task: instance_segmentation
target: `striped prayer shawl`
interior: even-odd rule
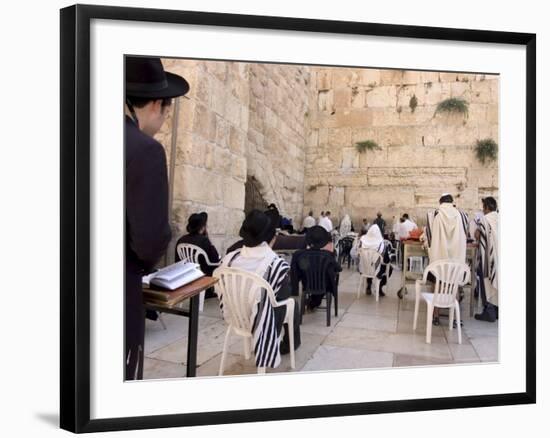
[[[254,342],[255,361],[257,367],[268,367],[275,368],[279,366],[281,360],[279,347],[282,333],[282,328],[278,331],[276,326],[275,313],[264,288],[262,292],[260,301],[257,304],[252,330]],[[265,272],[254,272],[266,280],[271,286],[276,296],[289,272],[290,268],[289,264],[283,259],[275,255],[274,257],[262,260],[258,266],[259,270]],[[241,249],[237,249],[233,254],[230,254],[226,266],[231,267],[240,257]],[[220,308],[223,313],[223,295],[220,298]],[[240,268],[237,261],[237,266],[232,266]],[[269,253],[266,257],[270,257]]]
[[[478,229],[480,233],[479,248],[479,262],[481,263],[482,271],[484,279],[488,279],[494,288],[498,289],[498,274],[497,270],[498,266],[498,215],[496,212],[492,212],[480,218],[478,225]]]

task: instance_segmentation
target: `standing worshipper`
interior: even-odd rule
[[[134,57],[129,56],[125,58],[126,75],[125,92],[126,96],[125,117],[125,204],[126,223],[125,312],[124,316],[125,332],[125,380],[138,380],[143,378],[145,319],[145,310],[143,305],[142,276],[152,271],[156,264],[164,253],[171,238],[171,231],[168,216],[168,183],[166,158],[163,146],[153,138],[163,124],[168,113],[172,98],[184,95],[189,91],[189,85],[185,79],[172,73],[165,72],[159,58]]]
[[[228,267],[241,269],[258,275],[263,278],[271,285],[277,301],[287,300],[291,294],[289,270],[289,264],[272,250],[272,246],[275,241],[276,233],[275,225],[268,215],[258,210],[252,210],[244,220],[239,233],[243,240],[243,247],[227,254],[223,259],[220,267]],[[254,317],[253,332],[255,358],[256,366],[276,368],[280,363],[280,354],[285,354],[290,352],[288,326],[283,324],[287,309],[283,307],[273,308],[264,292],[261,299],[257,304],[257,311]],[[297,305],[294,312],[294,347],[295,351],[300,345],[300,311]],[[223,313],[223,295],[220,295],[220,307]],[[284,336],[281,335],[284,327]]]
[[[417,224],[410,220],[409,215],[406,213],[402,215],[399,231],[399,239],[401,240],[405,240],[409,238],[409,235],[411,231],[417,228]]]
[[[352,230],[352,223],[349,215],[347,213],[342,220],[340,224],[339,231],[341,237],[344,237],[348,235]]]
[[[324,216],[320,219],[319,224],[321,226],[326,229],[329,233],[331,233],[333,229],[333,225],[331,220],[330,217],[331,214],[330,211],[327,211]]]
[[[307,230],[313,226],[317,225],[316,224],[315,218],[313,216],[313,211],[309,211],[309,212],[308,216],[305,217],[303,221],[302,232],[307,232]]]
[[[367,233],[369,228],[370,228],[370,224],[368,223],[368,219],[364,217],[363,222],[361,227],[361,231],[364,235],[365,234]]]
[[[321,211],[320,215],[317,221],[317,225],[320,225],[321,221],[325,216],[325,212],[323,211]]]
[[[497,201],[492,197],[487,197],[482,200],[484,216],[480,218],[479,225],[476,237],[479,242],[479,266],[478,271],[482,280],[480,283],[480,288],[482,300],[484,306],[483,313],[475,315],[475,319],[490,322],[494,322],[498,317],[498,267],[499,251],[498,228],[498,222]]]
[[[377,276],[381,281],[380,284],[379,296],[386,296],[382,289],[387,283],[387,279],[392,273],[392,268],[390,267],[389,273],[386,273],[386,266],[390,261],[389,247],[385,243],[381,231],[377,225],[373,224],[369,229],[367,233],[360,238],[359,243],[359,249],[358,253],[360,258],[361,250],[363,248],[374,250],[378,252],[382,255],[384,264],[380,267]],[[367,294],[371,295],[371,290],[372,278],[367,278]]]
[[[447,193],[442,195],[439,201],[440,204],[438,209],[427,214],[427,224],[425,232],[428,248],[429,262],[432,263],[439,260],[446,259],[450,259],[458,262],[465,263],[466,259],[466,252],[468,229],[468,218],[466,214],[456,208],[453,204],[453,197]],[[434,307],[434,314],[433,321],[435,325],[439,325],[439,309]]]
[[[372,222],[378,226],[382,235],[384,235],[385,231],[386,222],[385,221],[382,217],[382,213],[380,212],[377,213],[377,218]]]

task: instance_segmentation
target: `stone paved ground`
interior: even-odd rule
[[[352,268],[341,273],[339,295],[339,310],[337,318],[333,314],[330,327],[326,327],[326,315],[324,309],[305,314],[301,328],[302,345],[296,352],[296,371],[310,371],[386,367],[400,367],[465,363],[493,362],[498,360],[498,324],[478,321],[468,315],[469,289],[465,290],[465,299],[461,305],[463,323],[462,344],[458,344],[456,328],[450,332],[444,318],[440,327],[433,327],[431,344],[425,344],[426,313],[425,304],[421,304],[417,331],[413,333],[412,326],[414,306],[414,288],[409,285],[409,293],[404,300],[399,300],[396,295],[399,283],[399,271],[394,272],[386,291],[387,295],[377,303],[374,297],[362,294],[360,298],[356,297],[359,275]],[[164,314],[165,331],[158,321],[147,321],[145,347],[146,355],[144,373],[144,379],[154,379],[184,377],[187,342],[187,318]],[[226,327],[218,308],[217,298],[206,300],[204,311],[200,317],[198,347],[197,376],[217,376]],[[227,357],[225,375],[232,375],[257,373],[253,360],[244,360],[242,338],[234,337]],[[284,355],[280,366],[276,369],[267,369],[268,373],[291,371],[289,355]]]

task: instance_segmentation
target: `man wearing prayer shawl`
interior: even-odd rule
[[[343,218],[340,224],[339,231],[341,237],[346,237],[352,230],[352,223],[349,215],[347,213]]]
[[[274,242],[276,234],[275,225],[268,215],[258,210],[252,210],[245,218],[239,233],[242,238],[242,247],[227,254],[222,260],[221,267],[231,267],[255,273],[265,279],[272,287],[277,301],[281,301],[290,297],[291,292],[289,270],[289,264],[272,250],[271,246]],[[280,354],[289,353],[288,325],[284,325],[284,338],[282,329],[286,311],[285,307],[273,308],[264,290],[260,299],[257,303],[253,326],[254,349],[256,366],[276,368],[281,363]],[[297,305],[294,314],[294,345],[295,351],[300,345],[300,330],[299,325],[300,313]],[[217,289],[222,313],[224,298]]]
[[[481,296],[484,307],[483,313],[475,315],[475,319],[490,322],[494,322],[498,317],[498,261],[499,253],[498,230],[498,222],[497,201],[492,197],[485,197],[482,201],[484,215],[479,220],[476,234],[476,238],[479,242],[478,261],[478,273],[483,281],[479,281]]]
[[[359,239],[359,249],[365,248],[374,250],[383,255],[383,263],[378,272],[377,277],[381,280],[379,294],[382,298],[385,294],[382,289],[386,285],[388,277],[392,275],[392,269],[390,265],[389,276],[386,272],[386,266],[390,261],[389,247],[386,244],[384,240],[380,229],[377,224],[373,224],[369,229],[368,232]],[[371,288],[372,278],[367,278],[367,294],[371,296]],[[358,251],[358,252],[360,256],[360,251]]]
[[[453,204],[453,197],[449,194],[443,194],[439,201],[440,205],[437,210],[428,213],[427,218],[427,224],[425,232],[428,248],[429,262],[432,263],[439,260],[448,259],[459,262],[465,263],[466,259],[466,251],[468,231],[468,218],[466,214],[456,208]],[[439,311],[436,307],[434,310],[434,324],[439,326]]]

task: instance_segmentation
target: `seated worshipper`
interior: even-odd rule
[[[385,243],[381,232],[379,228],[376,224],[373,224],[367,233],[360,238],[359,243],[359,257],[360,255],[360,249],[365,248],[375,250],[382,254],[382,259],[384,264],[380,267],[377,277],[381,280],[380,285],[379,296],[383,297],[386,294],[383,292],[383,288],[387,283],[388,278],[392,273],[392,267],[389,268],[389,273],[386,273],[386,266],[390,261],[390,248]],[[368,278],[367,281],[367,295],[371,295],[372,293],[371,289],[372,279]]]
[[[203,249],[206,253],[210,262],[213,263],[217,263],[221,260],[215,247],[208,238],[207,225],[208,216],[206,212],[192,214],[188,219],[188,223],[186,227],[188,234],[184,235],[177,241],[175,249],[175,260],[180,261],[181,259],[178,253],[177,248],[180,243],[185,243],[194,245]],[[209,266],[203,256],[199,256],[199,262],[201,271],[207,276],[211,276],[216,266]],[[212,287],[205,292],[205,298],[211,298],[216,296]]]
[[[339,232],[341,237],[344,237],[348,235],[352,230],[352,223],[349,215],[347,214],[346,214],[340,223]]]
[[[484,306],[483,313],[475,315],[475,319],[490,322],[494,322],[498,317],[498,264],[499,252],[498,229],[498,222],[497,201],[492,197],[487,197],[482,200],[484,215],[480,218],[477,233],[474,234],[479,242],[479,258],[478,271],[479,277],[483,280],[479,282],[483,306]]]
[[[281,217],[281,229],[289,234],[294,234],[294,228],[292,224],[292,220],[291,218]]]
[[[327,232],[331,233],[333,229],[333,225],[329,215],[331,215],[330,211],[327,211],[324,215],[319,221],[318,225],[323,227]]]
[[[453,198],[450,194],[446,193],[439,198],[440,205],[437,210],[429,212],[427,216],[427,223],[425,234],[428,249],[429,263],[444,259],[449,259],[460,262],[465,263],[466,259],[466,252],[468,229],[468,218],[466,213],[458,210],[453,204]],[[439,325],[439,309],[434,307],[434,312],[433,321],[434,325]],[[433,281],[433,277],[431,274],[427,279]]]
[[[326,268],[326,276],[327,292],[331,292],[335,296],[338,291],[338,273],[343,270],[336,259],[330,233],[325,230],[322,226],[312,226],[306,236],[307,249],[298,251],[293,255],[291,263],[291,275],[293,295],[299,295],[299,284],[301,280],[304,289],[306,286],[306,279],[303,271],[298,268],[298,264],[301,257],[307,257],[308,254],[315,253],[322,251],[330,253],[330,262]],[[312,310],[320,306],[323,295],[310,295],[306,304],[306,307]]]
[[[382,236],[384,235],[386,223],[384,219],[382,217],[382,213],[380,212],[377,213],[377,217],[373,222],[373,224],[379,225],[378,226],[381,232]]]
[[[258,210],[252,210],[244,220],[239,233],[243,240],[243,247],[227,254],[223,259],[220,267],[227,267],[236,268],[255,273],[264,278],[272,287],[277,301],[287,300],[291,294],[289,267],[288,263],[274,252],[271,247],[274,241],[276,230],[268,215]],[[288,326],[283,324],[286,312],[286,307],[273,308],[265,294],[259,303],[253,326],[254,347],[256,366],[276,368],[280,363],[280,354],[289,353],[289,345]],[[295,351],[300,345],[300,316],[299,307],[296,305],[294,316],[294,345]],[[223,294],[220,298],[220,307],[223,313]],[[282,333],[283,325],[285,329],[283,338]]]
[[[399,239],[401,240],[405,240],[409,238],[409,235],[411,231],[417,228],[417,224],[410,220],[409,216],[406,212],[402,217],[402,220],[400,224],[399,233]]]
[[[313,211],[309,211],[309,215],[304,218],[302,226],[302,233],[305,233],[307,230],[308,229],[316,225],[316,222],[314,217],[313,216]]]
[[[275,225],[276,228],[282,228],[282,217],[280,213],[275,204],[271,203],[272,204],[269,204],[268,208],[265,212],[270,218]]]

